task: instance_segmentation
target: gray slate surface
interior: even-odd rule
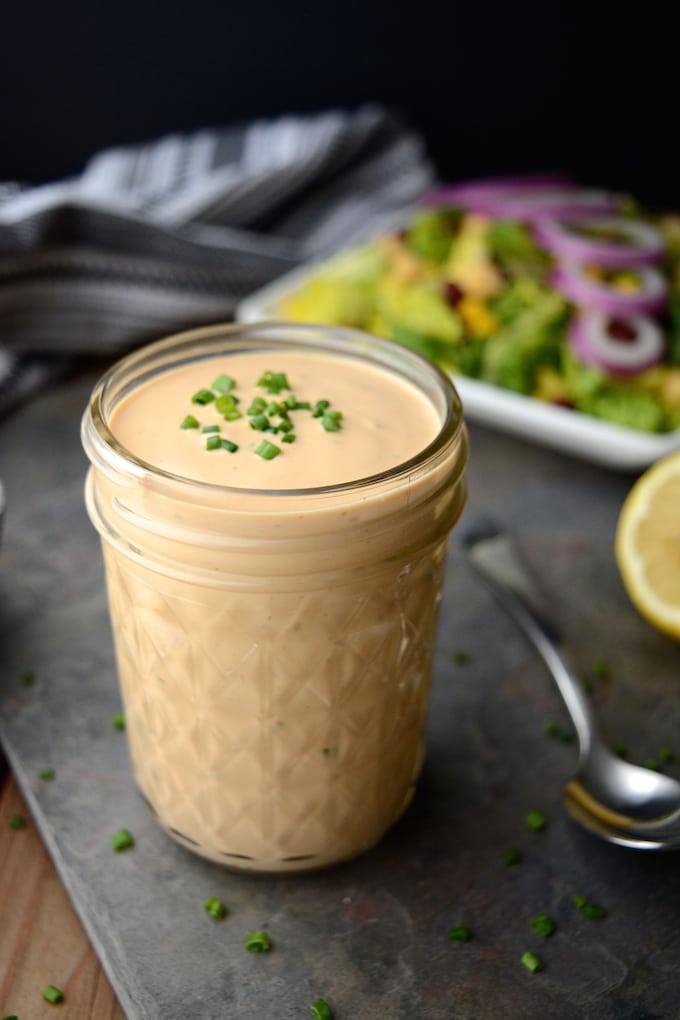
[[[414,805],[378,848],[358,860],[318,875],[277,879],[241,876],[199,859],[168,839],[150,815],[132,783],[123,736],[112,728],[111,716],[119,707],[99,548],[81,501],[86,464],[78,439],[79,420],[92,379],[48,393],[0,426],[0,473],[7,486],[8,511],[0,560],[0,736],[40,830],[130,1020],[302,1019],[319,995],[331,1002],[336,1020],[483,1020],[545,1016],[569,1020],[645,1020],[680,1017],[678,918],[680,914],[680,858],[611,847],[578,830],[562,812],[560,791],[574,763],[575,749],[542,734],[544,719],[566,723],[558,698],[537,656],[466,569],[457,540],[452,543],[437,653],[427,760]],[[680,753],[680,646],[652,630],[633,610],[621,586],[611,547],[618,510],[632,480],[475,427],[471,429],[470,496],[467,513],[490,512],[514,528],[528,559],[541,573],[556,621],[574,640],[577,660],[586,674],[601,657],[610,664],[611,680],[595,682],[594,696],[610,735],[627,743],[631,757],[642,761],[667,744]],[[269,930],[276,948],[266,956],[244,951],[243,935],[256,927]],[[587,921],[570,904],[577,891],[609,908],[605,921]],[[528,921],[539,910],[554,914],[559,929],[549,940],[532,933]],[[109,847],[109,834],[124,825],[137,837],[134,850],[116,856]],[[523,815],[535,805],[547,812],[549,827],[537,835],[524,828]],[[229,905],[228,919],[214,924],[201,905],[212,894]],[[526,948],[540,953],[546,970],[532,976],[518,962]],[[460,923],[475,930],[466,946],[446,940],[447,929]],[[503,865],[503,850],[519,846],[525,859],[514,868]],[[57,772],[53,783],[41,783],[36,773],[48,764]],[[37,682],[27,689],[19,679],[29,669]],[[457,649],[469,654],[466,665],[453,662]]]

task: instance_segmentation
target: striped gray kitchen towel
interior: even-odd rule
[[[360,239],[391,215],[413,203],[435,180],[422,138],[395,112],[375,104],[355,109],[289,116],[165,137],[147,144],[109,149],[94,156],[76,178],[35,187],[0,183],[0,414],[87,355],[109,357],[175,330],[231,318],[238,300],[294,266]]]

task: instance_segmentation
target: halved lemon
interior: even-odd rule
[[[615,541],[615,555],[624,585],[631,600],[642,615],[657,628],[680,641],[680,450],[662,458],[640,476],[626,497],[618,518]]]

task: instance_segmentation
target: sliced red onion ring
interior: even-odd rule
[[[609,192],[583,190],[564,185],[549,185],[517,188],[509,187],[475,187],[471,185],[439,192],[438,205],[445,201],[456,204],[469,211],[483,214],[495,218],[532,223],[537,223],[545,219],[580,220],[617,213],[618,207],[618,198]]]
[[[574,262],[563,262],[552,271],[550,281],[553,286],[570,301],[579,306],[617,316],[656,314],[662,310],[666,302],[668,291],[666,279],[658,269],[650,267],[636,267],[635,272],[640,282],[640,290],[634,293],[625,293],[604,282],[593,279],[587,275],[582,265]]]
[[[565,223],[549,220],[535,224],[534,232],[537,242],[557,256],[580,262],[588,262],[611,268],[654,264],[663,260],[665,253],[665,242],[660,232],[652,225],[643,221],[624,217],[612,216],[588,220],[581,225],[591,227],[618,232],[627,240],[620,242],[583,236],[574,229],[581,224],[575,223]]]
[[[440,187],[428,193],[423,200],[426,204],[443,204],[450,203],[464,206],[496,195],[500,196],[515,195],[539,189],[568,189],[572,187],[572,183],[568,177],[557,174],[529,174],[525,175],[485,178]]]
[[[665,341],[661,329],[654,320],[641,316],[629,317],[624,320],[614,319],[610,316],[594,312],[586,312],[574,317],[570,327],[568,337],[570,345],[578,357],[583,361],[603,369],[613,375],[631,375],[643,371],[663,359],[665,348]],[[623,333],[626,337],[617,337],[613,335],[617,331]]]

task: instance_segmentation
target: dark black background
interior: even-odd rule
[[[424,136],[442,175],[451,178],[519,171],[565,170],[586,184],[628,190],[652,205],[680,207],[680,181],[677,137],[680,118],[680,37],[672,4],[509,2],[384,2],[305,3],[294,0],[128,2],[104,6],[90,0],[29,3],[4,11],[0,49],[0,178],[39,182],[78,173],[88,156],[104,146],[147,139],[166,133],[266,116],[379,101],[401,110]]]

